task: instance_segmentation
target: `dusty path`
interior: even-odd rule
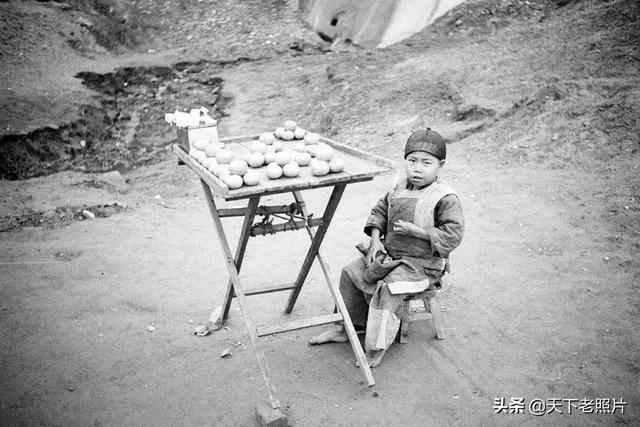
[[[517,415],[518,419],[563,424],[599,425],[633,421],[638,389],[630,368],[635,363],[638,344],[634,283],[637,279],[637,260],[629,256],[623,241],[615,241],[611,231],[597,226],[608,211],[598,200],[583,196],[583,187],[604,188],[608,183],[581,173],[544,174],[525,168],[476,168],[464,161],[461,146],[452,146],[446,177],[461,193],[469,227],[465,240],[453,259],[455,270],[440,298],[448,339],[438,342],[427,322],[412,325],[409,344],[393,346],[383,365],[373,371],[378,384],[371,390],[364,385],[347,344],[308,348],[305,341],[315,332],[306,330],[265,338],[262,342],[281,398],[295,425],[370,424],[512,424],[515,415],[492,416],[495,397],[554,398],[624,398],[629,404],[626,415]],[[204,339],[192,336],[193,323],[204,322],[213,306],[220,303],[226,276],[204,201],[197,193],[197,181],[188,182],[189,196],[159,200],[135,194],[133,211],[100,220],[82,222],[57,230],[29,229],[3,234],[1,270],[3,279],[2,302],[6,396],[3,402],[3,418],[23,423],[123,424],[183,424],[246,425],[252,423],[254,401],[264,398],[263,383],[240,316],[234,302],[228,328]],[[347,191],[325,242],[330,261],[337,267],[355,255],[351,245],[362,237],[350,224],[359,223],[389,180],[382,178],[372,183],[355,185]],[[286,233],[282,240],[265,237],[251,240],[243,273],[248,283],[293,278],[303,255],[282,249],[306,243],[304,234]],[[309,316],[331,310],[329,294],[317,268],[292,316]],[[250,300],[255,319],[261,323],[280,319],[286,295]],[[317,191],[310,201],[318,207],[327,196],[326,192]],[[234,356],[222,359],[219,353],[229,346]],[[589,205],[589,216],[576,209],[581,202]],[[493,190],[500,185],[509,196],[498,196]],[[165,173],[178,168],[172,162],[163,166]],[[556,187],[565,197],[546,192]]]

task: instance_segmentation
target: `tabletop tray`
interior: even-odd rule
[[[390,160],[341,143],[322,136],[319,140],[335,149],[335,157],[341,158],[345,164],[344,171],[337,173],[331,173],[320,177],[312,175],[310,166],[300,167],[300,176],[292,178],[283,177],[278,179],[272,180],[266,176],[266,165],[259,168],[251,168],[260,174],[260,182],[254,186],[243,186],[237,189],[231,189],[222,181],[193,158],[178,144],[173,144],[173,150],[182,161],[210,186],[213,195],[228,200],[235,200],[260,195],[288,192],[339,184],[371,180],[375,176],[391,173],[395,171],[395,163]],[[260,134],[226,138],[218,140],[227,148],[239,155],[250,152],[250,147],[253,142],[259,140]],[[281,141],[286,149],[292,149],[299,140]]]

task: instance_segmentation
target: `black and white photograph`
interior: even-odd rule
[[[640,425],[640,1],[629,0],[1,0],[0,9],[0,426],[595,426]]]

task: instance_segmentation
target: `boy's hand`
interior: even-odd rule
[[[384,246],[379,238],[372,238],[371,240],[369,249],[365,258],[365,262],[368,267],[375,259],[376,255],[380,252],[386,255],[386,251]]]
[[[394,223],[393,231],[399,234],[405,235],[409,235],[421,238],[423,234],[425,234],[423,229],[412,223],[407,221],[399,220]]]

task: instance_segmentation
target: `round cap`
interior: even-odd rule
[[[446,146],[444,138],[438,133],[428,128],[427,129],[419,130],[412,133],[409,137],[406,143],[404,157],[406,158],[408,154],[414,151],[425,151],[435,156],[441,160],[446,159]]]

